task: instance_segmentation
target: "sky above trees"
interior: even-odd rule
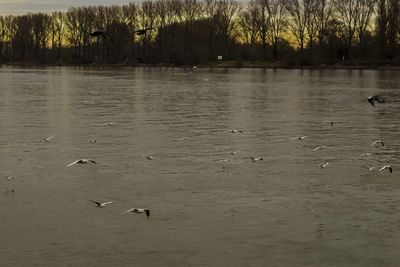
[[[0,0],[0,15],[14,14],[24,14],[28,12],[39,12],[62,11],[66,11],[70,7],[77,6],[100,5],[115,5],[126,4],[133,1],[131,0],[66,0],[5,0]]]

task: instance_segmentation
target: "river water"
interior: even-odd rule
[[[364,266],[398,266],[400,261],[400,181],[397,168],[400,164],[399,119],[400,103],[399,98],[400,74],[392,71],[218,69],[143,68],[129,69],[99,69],[64,67],[27,69],[2,66],[0,70],[0,177],[0,266]],[[371,106],[365,99],[372,94],[378,94],[388,99],[387,103]],[[131,207],[151,209],[150,219],[143,214],[123,213]],[[98,164],[65,166],[79,158],[94,159]],[[368,167],[380,167],[391,163],[394,171],[368,171]],[[115,202],[103,208],[97,208],[90,200]],[[377,139],[383,140],[385,146],[370,144]],[[297,136],[308,136],[305,140],[289,139]],[[251,157],[262,157],[263,161],[252,162]],[[334,124],[322,124],[326,120],[333,120]],[[42,139],[54,135],[48,143]],[[312,151],[322,145],[329,148]],[[3,176],[15,176],[10,181]],[[319,166],[327,162],[325,169]]]

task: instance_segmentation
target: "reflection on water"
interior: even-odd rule
[[[1,220],[0,266],[80,266],[316,266],[397,266],[399,261],[400,227],[398,219],[400,199],[400,181],[396,171],[400,161],[398,137],[400,104],[398,93],[400,78],[396,72],[384,71],[297,70],[219,69],[180,69],[146,68],[110,70],[104,69],[65,68],[25,69],[2,67],[0,89],[0,156],[1,176],[15,176],[14,180],[1,179],[0,206]],[[372,94],[379,94],[389,99],[388,103],[372,107],[365,99]],[[151,209],[152,217],[121,213],[132,207]],[[387,165],[393,164],[394,173],[369,171],[366,167]],[[93,159],[99,164],[65,166],[79,158]],[[104,208],[95,208],[89,199],[115,202]],[[379,138],[386,145],[372,147],[371,143]],[[262,157],[263,161],[253,162],[243,157]],[[293,140],[289,138],[306,135],[306,140]],[[313,151],[318,145],[329,148]],[[321,123],[332,119],[335,125]],[[48,143],[42,139],[55,135]],[[231,128],[243,131],[232,133]],[[329,161],[325,169],[319,167]]]

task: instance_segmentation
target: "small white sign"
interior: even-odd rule
[[[217,56],[218,61],[219,60],[222,60],[224,58],[221,56]]]

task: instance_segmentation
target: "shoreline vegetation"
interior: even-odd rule
[[[137,67],[154,68],[192,68],[190,69],[199,68],[234,68],[241,69],[239,68],[270,69],[294,69],[317,70],[322,70],[326,69],[335,70],[387,70],[400,71],[400,65],[397,65],[390,62],[385,63],[383,62],[361,62],[353,63],[346,62],[331,64],[305,65],[295,64],[283,61],[272,62],[256,61],[220,60],[222,61],[216,61],[203,64],[192,65],[184,64],[175,64],[153,63],[149,64],[145,63],[139,64],[115,63],[91,63],[87,64],[65,63],[49,63],[27,62],[16,62],[0,63],[0,66],[13,66],[26,68],[47,67],[81,67],[106,68],[110,67],[115,68],[133,68]]]
[[[119,66],[185,66],[239,68],[296,68],[311,69],[315,68],[376,69],[397,69],[400,64],[400,26],[398,12],[400,8],[400,0],[251,0],[243,2],[236,0],[145,0],[122,5],[107,5],[72,7],[65,11],[56,11],[49,13],[28,13],[24,15],[0,15],[0,64],[50,65]]]

